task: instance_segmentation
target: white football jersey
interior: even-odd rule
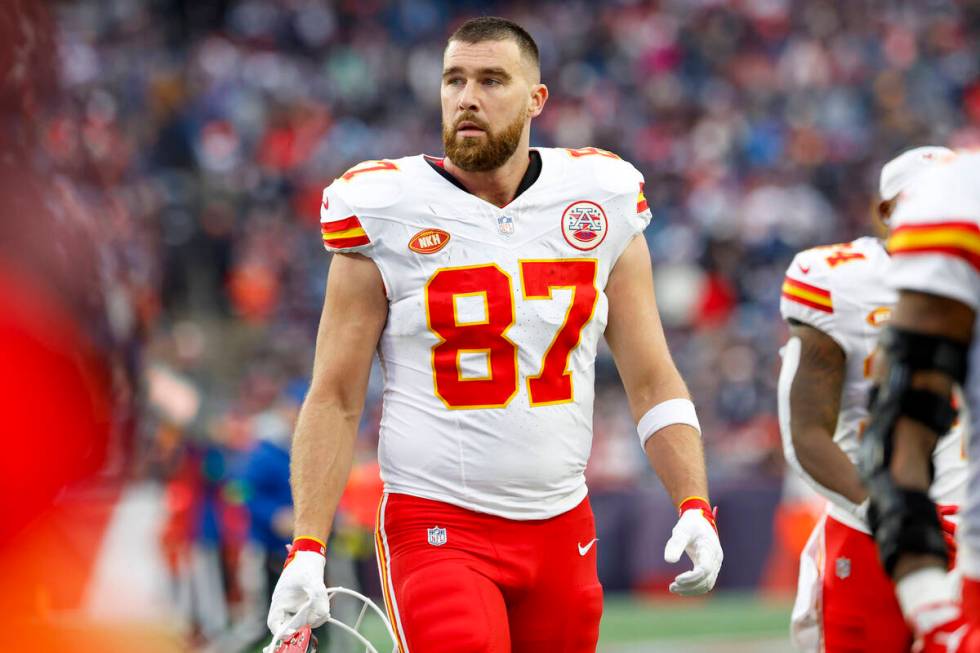
[[[846,369],[834,441],[851,460],[856,462],[860,436],[869,415],[868,402],[871,385],[871,363],[882,327],[888,322],[898,294],[889,282],[890,256],[879,239],[864,236],[851,242],[806,250],[796,255],[787,271],[783,285],[780,308],[784,319],[802,322],[819,330],[835,340],[846,355]],[[939,442],[933,457],[935,476],[930,494],[937,503],[959,505],[962,501],[966,479],[966,464],[962,454],[961,429],[957,425]],[[827,509],[834,519],[869,533],[868,525],[832,502]]]
[[[384,280],[390,311],[378,346],[384,381],[379,459],[386,490],[442,501],[480,512],[521,520],[549,518],[571,509],[587,495],[583,472],[591,449],[595,356],[608,317],[605,287],[612,268],[630,241],[644,230],[651,216],[642,193],[643,178],[631,164],[604,150],[537,148],[541,163],[539,178],[503,209],[459,188],[429,165],[442,161],[422,156],[360,163],[333,182],[324,192],[321,217],[324,244],[330,252],[358,252],[374,260]]]
[[[949,155],[948,160],[922,174],[911,189],[904,194],[892,218],[893,227],[888,246],[893,255],[888,280],[894,290],[912,290],[954,299],[970,307],[976,312],[980,311],[980,152]],[[969,356],[969,373],[964,391],[970,419],[968,454],[970,461],[970,479],[963,520],[962,536],[968,545],[963,561],[964,571],[975,578],[980,575],[980,444],[976,435],[980,426],[980,317],[974,323],[973,340]]]

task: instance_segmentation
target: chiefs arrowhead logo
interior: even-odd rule
[[[438,229],[425,229],[415,234],[410,240],[408,244],[409,249],[420,254],[431,254],[439,251],[450,241],[450,234],[444,230]]]
[[[866,322],[873,327],[879,327],[890,321],[892,315],[892,311],[891,307],[878,307],[868,314],[866,318]]]
[[[807,274],[811,271],[811,266],[805,266],[804,267],[802,263],[797,263],[797,265],[800,270],[803,274]]]

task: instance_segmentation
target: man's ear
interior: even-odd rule
[[[528,111],[531,118],[539,116],[549,96],[548,88],[543,84],[536,84],[532,87]]]
[[[897,203],[895,199],[890,200],[883,200],[874,205],[874,216],[876,219],[876,226],[879,224],[886,232],[890,221],[891,214],[893,213]]]

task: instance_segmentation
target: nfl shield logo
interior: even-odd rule
[[[514,232],[514,224],[513,217],[502,215],[497,217],[498,231],[503,235],[512,235]]]
[[[433,546],[443,546],[447,541],[447,534],[446,529],[435,526],[437,527],[427,529],[428,537],[428,543]]]
[[[836,577],[842,580],[847,579],[851,573],[851,561],[847,558],[840,557],[835,560],[835,573]]]

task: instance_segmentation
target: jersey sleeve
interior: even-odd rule
[[[337,189],[338,182],[335,182],[324,190],[320,210],[320,221],[322,238],[325,249],[331,252],[354,252],[367,254],[373,245],[372,240],[361,219]]]
[[[638,194],[636,204],[636,218],[639,223],[639,231],[643,231],[648,226],[652,219],[652,213],[649,207],[645,194],[645,181],[641,173],[637,172],[639,177],[638,186]]]
[[[980,189],[976,182],[980,175],[980,156],[976,155],[932,170],[900,202],[892,219],[892,230],[887,246],[893,259],[889,281],[896,290],[912,290],[948,298],[964,303],[975,311],[980,310]]]
[[[784,321],[796,320],[817,329],[831,337],[843,348],[846,348],[842,338],[837,332],[833,301],[833,295],[829,271],[826,265],[813,250],[807,250],[796,255],[785,274],[781,290],[780,311]]]
[[[615,161],[615,168],[609,165],[606,169],[615,169],[615,174],[621,175],[622,192],[627,196],[626,207],[627,219],[635,232],[640,233],[646,229],[653,217],[645,193],[645,180],[641,172],[630,163],[623,160]]]
[[[652,216],[645,193],[645,181],[643,175],[631,163],[608,151],[593,147],[566,150],[576,164],[584,166],[585,174],[594,181],[605,194],[611,194],[614,199],[616,219],[626,221],[631,229],[630,237],[645,230],[651,220]]]

